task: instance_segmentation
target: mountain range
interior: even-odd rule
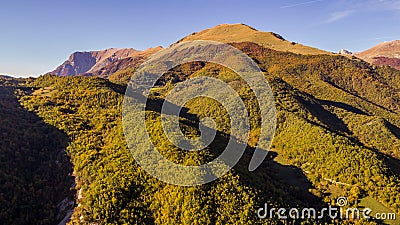
[[[150,55],[162,49],[162,46],[156,47],[141,51],[130,48],[112,48],[98,51],[80,52],[75,52],[63,63],[54,70],[48,73],[62,76],[81,75],[106,77],[118,71],[124,70],[139,64]],[[264,47],[280,51],[284,51],[307,55],[328,54],[333,54],[326,51],[285,40],[281,35],[271,32],[263,32],[244,24],[222,24],[215,27],[191,34],[178,41],[205,40],[219,41],[224,43],[239,42],[249,42],[256,43]],[[390,66],[400,70],[400,40],[381,43],[367,50],[360,52],[352,52],[345,49],[340,50],[338,54],[347,55],[351,55],[359,58],[378,66]]]

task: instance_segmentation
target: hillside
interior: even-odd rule
[[[256,60],[266,75],[275,94],[278,113],[278,126],[269,160],[254,173],[246,172],[249,154],[231,172],[216,182],[205,185],[185,188],[165,184],[154,179],[140,169],[129,153],[124,142],[120,115],[123,87],[100,78],[44,76],[27,85],[36,88],[38,94],[25,96],[20,100],[26,108],[36,113],[48,123],[67,133],[72,140],[66,149],[71,157],[78,180],[77,188],[83,197],[73,216],[75,223],[99,223],[194,224],[235,223],[240,220],[245,224],[251,222],[257,224],[281,224],[276,220],[257,220],[251,210],[266,202],[278,206],[296,207],[313,205],[319,207],[332,202],[339,196],[347,196],[350,204],[356,206],[361,198],[369,197],[396,212],[400,212],[399,160],[400,135],[398,90],[400,73],[395,70],[372,69],[368,64],[343,57],[326,55],[305,56],[268,49],[253,43],[237,43],[233,45]],[[223,145],[226,126],[223,121],[226,116],[218,105],[204,99],[190,102],[186,106],[189,113],[199,117],[210,116],[220,122],[218,130],[223,135],[217,138],[218,142],[211,146],[209,153],[187,154],[173,148],[162,133],[157,107],[149,109],[149,123],[154,129],[153,137],[170,160],[185,163],[201,162],[213,157]],[[243,96],[246,105],[253,105],[254,98],[245,91],[245,86],[237,86],[241,79],[220,66],[211,64],[184,64],[165,75],[164,88],[154,90],[161,99],[165,92],[183,80],[200,75],[218,77],[233,85]],[[197,132],[196,122],[183,115],[182,122],[183,129],[193,135]],[[258,123],[253,121],[253,132],[257,132]],[[249,148],[255,145],[249,141]],[[152,104],[159,102],[155,98]]]
[[[56,224],[62,220],[71,209],[71,205],[61,203],[74,202],[74,193],[69,190],[73,184],[72,167],[66,154],[65,149],[68,143],[68,137],[65,133],[46,123],[33,112],[29,112],[21,106],[18,100],[22,95],[31,94],[31,89],[22,86],[26,83],[24,79],[7,78],[0,76],[0,133],[1,137],[0,154],[0,224]]]
[[[59,66],[53,71],[49,72],[51,74],[63,76],[79,75],[96,76],[106,78],[115,73],[111,79],[117,81],[124,80],[124,73],[131,73],[130,68],[140,65],[143,61],[152,54],[162,49],[160,46],[142,51],[131,49],[121,49],[113,48],[99,51],[79,52],[73,53],[63,64]],[[271,32],[261,32],[249,26],[241,24],[224,24],[195,33],[184,38],[179,41],[202,40],[212,40],[226,43],[251,42],[259,44],[265,47],[280,51],[286,51],[295,53],[308,55],[323,54],[331,54],[322,50],[292,42],[286,40],[278,34]]]
[[[303,188],[287,187],[284,182],[279,180],[271,170],[290,171],[295,169],[270,160],[266,161],[259,170],[253,174],[247,172],[247,167],[250,155],[246,156],[232,171],[217,181],[202,186],[182,187],[166,184],[150,176],[140,169],[127,148],[124,140],[120,115],[124,88],[101,78],[44,76],[27,85],[37,88],[37,95],[28,95],[20,99],[25,107],[36,112],[48,123],[67,133],[71,140],[66,150],[71,157],[77,179],[77,188],[84,198],[78,200],[79,205],[76,209],[72,219],[73,223],[106,223],[117,224],[121,223],[138,224],[210,224],[259,223],[280,224],[276,219],[261,221],[252,212],[254,208],[266,201],[271,205],[304,206],[311,204],[321,207],[324,203]],[[212,158],[216,151],[223,147],[226,140],[222,134],[217,137],[217,141],[211,146],[211,152],[203,151],[198,155],[175,151],[160,132],[159,112],[150,110],[151,116],[148,122],[156,128],[154,139],[162,146],[161,150],[172,160],[197,162]],[[192,134],[196,133],[195,121],[186,119],[184,129]],[[309,183],[302,173],[297,170],[296,174],[301,178],[301,182],[307,187]],[[210,108],[217,117],[220,112],[219,108]],[[46,92],[50,87],[52,92]],[[51,103],[58,102],[56,106]],[[281,199],[287,199],[282,203]],[[69,89],[65,90],[66,85]]]

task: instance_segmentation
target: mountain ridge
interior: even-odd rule
[[[96,76],[107,78],[109,76],[117,72],[126,70],[139,64],[152,54],[162,49],[161,45],[156,47],[147,49],[142,51],[131,48],[109,48],[104,50],[90,51],[78,51],[71,54],[70,57],[54,70],[49,73],[61,76],[71,76],[75,75]],[[290,42],[277,33],[260,31],[246,24],[220,24],[216,26],[196,32],[186,36],[171,45],[184,41],[203,40],[208,40],[229,43],[252,42],[264,47],[279,51],[307,55],[331,54],[333,53],[294,42]],[[364,51],[360,52],[352,52],[346,49],[340,50],[337,54],[357,57],[374,65],[381,66],[389,66],[394,68],[400,70],[400,40],[393,40],[395,41],[383,42]]]
[[[392,41],[386,41],[378,44],[366,50],[361,52],[355,53],[355,55],[368,61],[372,60],[375,57],[400,58],[400,40],[394,40]]]
[[[142,51],[131,48],[109,48],[104,50],[90,51],[78,51],[71,54],[68,59],[59,66],[54,70],[49,73],[61,76],[86,75],[93,75],[105,77],[109,74],[100,71],[105,68],[115,63],[119,63],[124,59],[140,57],[146,57],[151,54],[162,49],[160,45],[158,47],[150,48]]]
[[[382,42],[366,50],[359,52],[352,52],[345,49],[340,50],[338,54],[344,55],[348,55],[357,57],[370,63],[377,66],[389,66],[394,68],[400,70],[400,40],[395,40],[389,41]]]
[[[132,61],[139,61],[133,59],[142,57],[144,59],[163,48],[160,46],[141,51],[130,48],[109,48],[104,50],[90,51],[78,51],[71,54],[68,59],[55,69],[49,73],[61,76],[85,75],[94,76],[107,77],[113,73],[137,64]],[[176,44],[182,41],[205,40],[217,41],[226,43],[253,42],[265,47],[280,51],[284,51],[307,55],[324,54],[332,54],[319,49],[288,41],[279,34],[272,32],[266,32],[260,31],[246,24],[221,24],[214,27],[193,33],[175,42]],[[122,64],[124,66],[117,66]]]
[[[400,70],[400,40],[395,40],[393,41],[383,42],[375,46],[362,52],[357,53],[354,55],[372,64],[379,66],[389,66],[394,68]]]

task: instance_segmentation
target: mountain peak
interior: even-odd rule
[[[255,31],[259,31],[253,27],[252,27],[249,25],[242,23],[239,23],[235,24],[220,24],[210,29],[217,28],[223,28],[221,27],[227,28],[225,27],[236,29],[250,29]]]
[[[383,57],[400,59],[400,40],[395,40],[393,41],[383,42],[369,49],[362,52],[357,53],[357,56],[367,61],[372,61],[374,58],[379,57]]]
[[[163,48],[159,45],[158,47],[152,48],[142,51],[136,50],[132,48],[109,48],[104,50],[92,51],[80,51],[72,53],[69,58],[65,62],[50,73],[63,76],[79,75],[86,74],[101,74],[105,71],[99,71],[116,62],[126,59],[131,58],[135,58],[141,56],[147,56]]]
[[[319,54],[328,54],[328,52],[318,49],[306,46],[285,40],[281,35],[271,32],[266,32],[260,31],[248,25],[244,24],[221,24],[216,26],[199,32],[195,32],[189,35],[178,41],[178,43],[182,41],[203,40],[217,41],[225,43],[246,42],[252,42],[260,45],[264,47],[273,49],[279,51],[285,51],[297,53],[302,54],[312,54],[310,55]]]
[[[366,61],[375,65],[382,66],[389,66],[396,69],[400,70],[400,40],[394,40],[392,41],[387,41],[380,43],[373,47],[364,51],[356,53],[354,53],[354,55]]]
[[[352,55],[353,53],[345,49],[341,49],[338,53],[342,55]]]
[[[395,46],[399,46],[400,44],[400,40],[394,40],[390,41],[385,41],[380,44],[381,45]]]

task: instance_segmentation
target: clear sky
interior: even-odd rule
[[[289,40],[335,52],[343,48],[353,51],[362,51],[380,42],[400,39],[400,0],[306,0],[240,1],[234,0],[178,1],[162,0],[158,1],[110,0],[106,1],[74,0],[65,1],[51,0],[31,1],[9,0],[0,0],[0,74],[19,76],[37,76],[52,70],[64,61],[73,51],[98,50],[113,47],[121,48],[128,47],[143,49],[160,45],[164,47],[191,33],[215,26],[222,23],[245,23],[259,30],[276,32]]]

